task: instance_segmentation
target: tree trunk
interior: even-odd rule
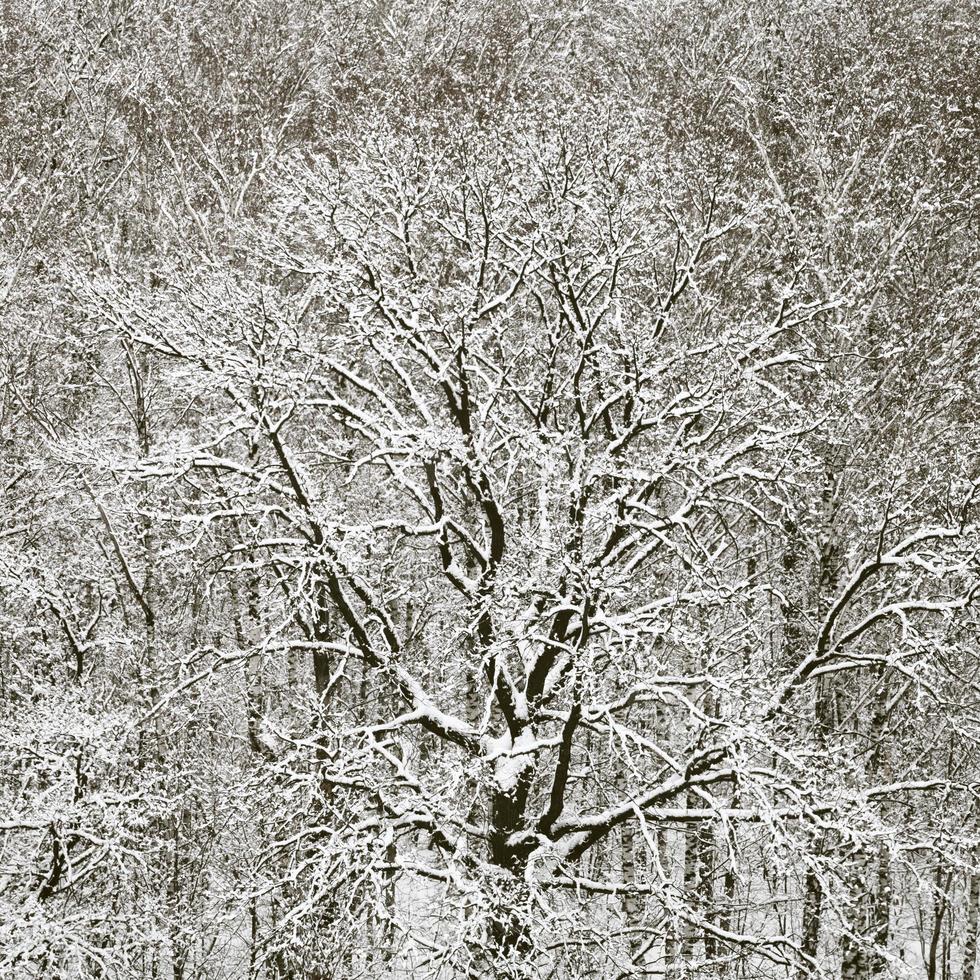
[[[927,980],[941,980],[942,976],[941,951],[941,944],[947,911],[949,906],[948,891],[952,881],[952,872],[947,872],[941,860],[936,868],[933,901],[933,926],[926,958],[926,968]]]
[[[802,951],[807,960],[801,968],[801,977],[807,976],[810,969],[809,961],[816,960],[819,949],[821,915],[823,896],[823,891],[820,879],[814,870],[808,868],[805,875],[804,886],[804,897],[802,919]]]
[[[513,845],[512,838],[526,827],[526,815],[529,792],[532,779],[530,769],[524,769],[517,776],[512,785],[494,785],[490,803],[489,856],[492,863],[502,871],[500,889],[490,913],[491,964],[498,977],[521,977],[518,965],[521,955],[528,949],[527,921],[524,913],[526,887],[524,877],[527,865],[527,845]]]
[[[805,552],[800,529],[792,520],[787,519],[783,526],[786,538],[782,561],[784,577],[783,591],[787,596],[796,593],[794,601],[787,598],[782,605],[783,658],[788,668],[797,663],[803,655],[805,637],[801,610],[805,600],[807,582],[799,580],[799,568]],[[812,974],[812,961],[816,959],[819,950],[823,899],[823,890],[819,875],[808,866],[804,872],[801,932],[801,951],[804,957],[798,972],[799,980],[804,980]],[[824,722],[827,711],[823,703],[824,693],[818,682],[814,705],[818,739],[825,736]],[[816,837],[815,856],[819,856],[825,848],[824,834]]]
[[[668,915],[664,929],[664,971],[666,977],[676,977],[682,969],[681,946],[677,921]],[[658,835],[658,845],[660,862],[668,879],[672,879],[669,833],[666,829],[661,829]]]
[[[874,857],[867,856],[852,868],[851,887],[855,910],[849,929],[856,938],[844,935],[841,980],[874,980],[888,975],[887,965],[881,950],[887,943],[890,929],[891,875],[890,859],[887,851],[883,846]]]
[[[637,931],[641,919],[642,905],[640,897],[634,892],[626,892],[622,899],[622,906],[625,923],[628,932],[628,941],[631,960],[635,961],[642,947]],[[622,826],[620,844],[622,881],[628,886],[635,886],[637,881],[636,866],[636,827],[630,820]],[[625,796],[627,791],[625,774],[620,773],[617,789],[621,796]]]
[[[980,873],[973,872],[968,877],[968,888],[966,914],[966,925],[964,941],[962,980],[975,980],[975,971],[977,954],[978,938],[980,931]]]

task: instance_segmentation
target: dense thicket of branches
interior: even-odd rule
[[[978,5],[938,2],[451,0],[52,3],[9,0],[2,5],[0,373],[0,977],[47,978],[787,978],[975,980],[980,899],[980,719],[978,425],[980,278]]]

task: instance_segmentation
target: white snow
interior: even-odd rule
[[[497,756],[495,764],[495,780],[500,788],[506,792],[514,788],[522,772],[533,763],[538,746],[532,731],[528,729],[519,735],[510,748]]]

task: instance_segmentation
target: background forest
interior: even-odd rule
[[[358,978],[976,980],[980,894],[980,448],[977,443],[980,375],[980,5],[933,0],[188,0],[2,0],[0,33],[0,979],[351,980]]]

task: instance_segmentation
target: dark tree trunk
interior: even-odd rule
[[[968,876],[966,919],[964,942],[962,980],[975,980],[975,972],[978,942],[978,933],[980,933],[980,874],[973,873]]]

